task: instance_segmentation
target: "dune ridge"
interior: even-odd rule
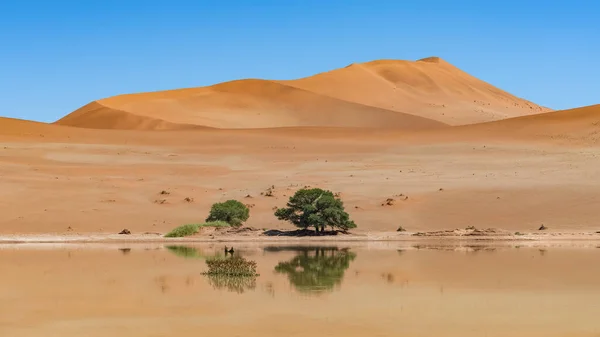
[[[298,127],[362,127],[396,129],[405,131],[437,128],[447,125],[458,125],[478,123],[543,112],[550,110],[507,93],[471,76],[436,56],[416,61],[381,60],[351,65],[347,67],[295,80],[278,80],[246,79],[220,83],[213,86],[121,95],[102,99],[91,103],[58,120],[56,124],[88,128],[154,130],[190,128],[196,126],[230,129],[241,128]]]
[[[350,65],[344,68],[318,74],[313,76],[285,82],[292,86],[302,88],[345,100],[396,111],[402,111],[453,125],[471,124],[546,112],[551,110],[515,96],[474,77],[438,57],[430,57],[415,62],[399,60],[380,60]]]

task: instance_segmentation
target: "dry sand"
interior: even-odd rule
[[[309,185],[340,192],[349,212],[359,225],[357,233],[394,231],[400,225],[412,232],[471,227],[530,232],[545,224],[550,231],[600,231],[597,220],[600,186],[600,149],[596,145],[594,117],[600,115],[599,105],[583,109],[438,131],[401,133],[353,129],[307,129],[156,131],[91,130],[10,120],[3,121],[1,131],[0,202],[3,206],[0,233],[115,233],[126,227],[135,233],[164,232],[180,224],[203,221],[212,202],[235,198],[252,205],[249,225],[259,228],[290,228],[287,224],[278,222],[272,214],[273,207],[282,206],[296,189]],[[552,122],[552,116],[565,116],[574,115],[564,130]],[[272,184],[276,189],[273,197],[260,196]],[[394,199],[393,206],[381,205],[389,198]],[[538,133],[529,132],[539,123]]]
[[[438,58],[434,57],[413,62],[396,60],[382,60],[353,65],[302,79],[287,81],[252,79],[240,80],[203,87],[116,96],[93,102],[56,122],[62,125],[108,129],[142,129],[146,130],[183,129],[202,127],[231,128],[261,128],[311,126],[330,127],[366,127],[410,130],[477,123],[544,112],[550,110],[514,96],[474,77]]]
[[[0,204],[4,213],[0,220],[0,234],[60,234],[115,233],[127,227],[134,233],[163,233],[178,225],[203,221],[212,203],[236,198],[251,206],[250,226],[261,228],[291,228],[273,217],[273,208],[283,206],[290,195],[303,186],[316,186],[340,192],[349,213],[359,225],[357,235],[394,232],[399,225],[412,232],[474,227],[531,232],[544,224],[550,233],[592,233],[600,229],[597,219],[600,190],[599,106],[522,116],[546,110],[521,100],[472,77],[436,58],[416,62],[380,61],[357,65],[293,82],[251,80],[226,83],[214,87],[113,97],[94,103],[62,119],[57,125],[10,119],[0,119]],[[434,99],[445,102],[456,120],[447,120],[418,105],[404,114],[381,102],[404,102],[405,92],[389,96],[378,85],[384,84],[410,91],[422,103]],[[513,104],[511,109],[482,117],[464,103],[480,100]],[[205,105],[231,108],[229,112],[196,109]],[[472,125],[448,126],[509,117],[518,117]],[[366,72],[378,81],[376,85],[362,77]],[[274,185],[274,197],[260,195]],[[354,91],[350,90],[353,83],[362,83]],[[460,102],[453,111],[449,102]]]

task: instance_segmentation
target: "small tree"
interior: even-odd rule
[[[299,189],[289,200],[286,208],[280,208],[275,211],[275,216],[280,220],[288,221],[300,228],[305,229],[313,226],[317,232],[323,232],[326,226],[330,226],[332,230],[339,229],[343,231],[356,227],[355,223],[349,219],[349,215],[344,210],[343,202],[330,191],[324,190],[317,188],[311,189]]]
[[[207,222],[220,221],[224,221],[228,223],[233,226],[237,227],[241,226],[244,222],[248,220],[249,216],[249,208],[242,203],[236,200],[228,200],[221,203],[215,203],[211,208],[209,215],[206,220]]]

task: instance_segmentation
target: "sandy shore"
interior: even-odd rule
[[[5,234],[0,236],[0,245],[25,243],[30,244],[57,243],[174,243],[182,244],[187,243],[248,243],[303,244],[326,243],[330,244],[356,242],[354,243],[383,242],[428,243],[453,244],[475,242],[483,243],[520,242],[579,242],[600,243],[600,233],[594,232],[564,232],[542,233],[524,233],[520,235],[468,236],[461,235],[447,236],[418,236],[413,233],[376,232],[361,234],[350,234],[334,236],[304,237],[275,237],[259,235],[195,236],[183,238],[167,238],[157,234],[136,234],[126,235],[99,233],[65,235],[53,234]]]

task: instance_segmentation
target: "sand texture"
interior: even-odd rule
[[[135,233],[163,233],[180,224],[203,221],[212,203],[236,198],[251,206],[249,227],[281,229],[291,227],[273,217],[273,208],[282,206],[297,189],[310,185],[339,192],[349,213],[359,226],[357,233],[394,232],[400,225],[413,232],[474,227],[531,232],[546,224],[549,232],[599,231],[600,179],[600,105],[554,112],[515,97],[461,71],[442,60],[436,58],[417,61],[378,61],[355,65],[295,81],[241,80],[210,87],[118,96],[91,103],[53,124],[0,118],[0,234],[42,234],[115,233],[126,227]],[[273,185],[271,198],[260,194]]]

